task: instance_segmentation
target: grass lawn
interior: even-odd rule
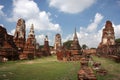
[[[78,62],[65,62],[57,61],[55,56],[51,56],[51,57],[42,58],[29,61],[30,60],[18,61],[11,61],[4,63],[0,63],[0,80],[77,80],[77,73],[80,68],[80,63]]]
[[[108,72],[109,73],[105,76],[103,76],[97,75],[97,79],[100,80],[120,80],[120,63],[116,63],[112,60],[104,58],[93,57],[95,61],[101,62],[102,67],[106,69]]]
[[[71,61],[72,62],[66,62],[58,61],[56,60],[56,56],[53,56],[49,57],[45,57],[38,59],[31,60],[15,61],[9,61],[5,63],[0,63],[0,80],[77,80],[77,72],[79,71],[80,67],[80,63],[79,61],[75,62]],[[95,61],[101,62],[102,63],[102,67],[106,69],[107,71],[108,69],[108,75],[104,76],[101,76],[97,75],[97,79],[100,80],[120,80],[120,63],[115,63],[114,61],[107,59],[103,58],[93,57]]]

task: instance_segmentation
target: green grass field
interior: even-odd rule
[[[120,80],[120,63],[116,63],[112,60],[104,58],[93,57],[95,61],[100,62],[101,62],[102,67],[106,69],[108,72],[109,73],[105,76],[103,76],[97,75],[97,79],[100,80]]]
[[[77,74],[76,74],[78,71],[80,67],[80,63],[78,62],[63,62],[57,61],[55,56],[50,56],[52,57],[48,57],[44,58],[46,57],[39,59],[37,59],[29,61],[28,60],[26,61],[12,61],[5,63],[1,63],[0,66],[0,80],[77,80]]]
[[[71,61],[72,62],[67,62],[57,61],[56,56],[52,56],[50,57],[44,57],[39,59],[31,60],[15,61],[9,61],[5,63],[0,63],[0,80],[77,80],[77,72],[79,71],[80,67],[80,63],[79,61],[75,62]],[[108,75],[106,76],[101,76],[97,75],[98,80],[120,80],[120,64],[114,62],[110,60],[102,58],[93,57],[95,61],[98,61],[102,63],[102,67],[103,67],[108,70]]]

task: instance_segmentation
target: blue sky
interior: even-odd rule
[[[0,25],[2,25],[7,29],[8,33],[14,35],[14,32],[16,27],[16,23],[19,18],[23,18],[26,22],[26,28],[27,32],[26,33],[28,34],[31,24],[34,24],[36,38],[38,43],[43,44],[45,35],[48,35],[50,45],[54,45],[54,41],[55,35],[56,33],[60,33],[62,37],[62,42],[64,42],[73,38],[73,35],[75,27],[76,27],[80,45],[85,44],[89,46],[87,47],[97,47],[99,44],[101,40],[102,28],[103,30],[106,21],[108,20],[112,21],[115,33],[115,37],[118,38],[120,38],[120,0],[0,0]]]

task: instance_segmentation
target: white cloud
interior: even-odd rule
[[[90,32],[95,31],[98,25],[101,21],[103,18],[103,17],[100,13],[96,13],[94,20],[89,26],[88,24],[87,30]]]
[[[27,28],[30,28],[31,24],[35,24],[34,25],[35,30],[39,31],[40,30],[46,30],[53,31],[58,32],[56,31],[60,32],[61,30],[60,25],[59,24],[55,24],[50,21],[49,17],[49,13],[44,12],[46,11],[42,11],[39,13],[39,17],[37,18],[33,18],[26,20],[26,24]]]
[[[105,26],[102,26],[104,27],[100,27],[102,28],[96,31],[91,31],[93,32],[86,31],[86,28],[84,27],[80,27],[80,32],[77,32],[78,37],[80,45],[83,46],[81,45],[85,44],[89,47],[91,48],[92,47],[96,47],[96,49],[101,41],[102,37],[102,33],[103,29]],[[120,38],[120,23],[119,25],[115,25],[113,22],[113,24],[115,35],[116,40],[118,38]],[[62,41],[65,41],[73,39],[72,35],[74,34],[70,34]],[[95,20],[94,19],[94,21],[95,21]],[[101,23],[101,20],[100,21]],[[105,22],[104,23],[105,25]],[[88,27],[89,27],[89,26],[88,25]]]
[[[15,29],[12,29],[14,30],[10,30],[12,31],[7,34],[14,35],[15,31]]]
[[[40,34],[35,36],[37,41],[37,43],[38,41],[40,45],[43,45],[44,43],[44,41],[46,34],[42,34],[44,33]],[[54,39],[53,41],[54,37],[52,34],[47,33],[49,44],[49,45],[53,45],[54,43]]]
[[[89,36],[84,36],[81,38],[80,39],[81,43],[85,43],[86,44],[90,47],[98,47],[98,46],[101,41],[102,37],[102,33],[103,29],[105,26],[101,27],[101,29],[95,32],[93,32],[89,34],[87,35]],[[118,38],[120,38],[120,23],[119,25],[115,25],[114,22],[112,26],[114,27],[115,36],[116,40]],[[105,25],[105,22],[104,23]],[[85,34],[85,33],[84,32],[84,34]]]
[[[38,40],[39,42],[40,43],[38,44],[43,45],[45,36],[46,35],[42,34],[40,35],[36,35],[37,42]]]
[[[69,40],[72,40],[73,38],[73,34],[69,34],[66,38],[62,38],[62,41],[63,43]]]
[[[103,17],[100,13],[96,13],[96,14],[94,18],[93,22],[92,22],[87,26],[87,30],[86,27],[80,27],[80,31],[78,32],[77,33],[80,45],[83,46],[81,45],[85,44],[89,47],[97,47],[100,42],[102,35],[102,29],[104,28],[102,28],[99,30],[97,30],[98,24],[102,21]],[[63,40],[66,41],[69,39],[73,39],[72,35],[71,34],[69,35],[68,36],[66,39]]]
[[[96,13],[96,14],[94,18],[93,22],[92,22],[87,26],[87,30],[85,27],[80,27],[80,31],[78,36],[81,36],[79,37],[80,41],[81,44],[85,44],[89,46],[87,47],[97,47],[100,42],[102,35],[102,31],[103,27],[99,30],[97,30],[97,28],[100,23],[103,19],[103,15],[99,14],[101,13]]]
[[[120,38],[120,24],[118,25],[113,24],[115,35],[116,40],[118,38]]]
[[[0,26],[4,27],[4,25],[0,23]]]
[[[101,13],[96,13],[95,17],[94,18],[93,22],[92,22],[87,26],[87,30],[85,27],[80,27],[79,37],[80,36],[82,36],[78,39],[80,39],[80,43],[83,44],[85,44],[89,46],[90,47],[97,47],[100,42],[102,35],[102,31],[103,27],[99,30],[97,30],[97,28],[100,23],[103,19],[103,15],[99,14]]]
[[[72,14],[81,12],[88,8],[94,4],[96,0],[63,0],[65,1],[61,0],[49,0],[49,5],[50,7],[54,7],[60,11],[67,13],[71,13]]]
[[[32,23],[33,25],[34,23],[34,29],[39,31],[42,30],[57,31],[61,31],[60,25],[58,24],[56,24],[52,23],[51,18],[50,20],[50,15],[51,15],[48,11],[48,13],[44,11],[40,11],[39,7],[38,7],[37,3],[34,2],[34,0],[13,0],[13,4],[12,17],[8,18],[9,21],[12,21],[17,22],[18,19],[21,18],[25,19],[26,23],[26,25],[27,27],[25,28],[29,29]]]
[[[83,32],[85,33],[81,34],[81,31],[78,36],[82,35],[82,37],[80,39],[79,37],[81,45],[85,44],[89,47],[97,47],[101,40],[102,34],[102,29],[99,30],[95,33]],[[85,35],[86,34],[88,35]]]
[[[97,33],[91,33],[83,31],[82,32],[80,28],[80,32],[77,32],[77,35],[79,40],[79,44],[82,46],[84,44],[85,44],[89,47],[91,48],[92,47],[97,47],[101,40],[102,34],[102,29],[97,31]],[[73,40],[73,34],[69,34],[64,40],[63,38],[63,42],[67,41],[68,40]]]
[[[52,37],[53,33],[60,32],[61,30],[61,28],[59,24],[55,23],[53,23],[51,17],[50,19],[51,13],[45,11],[41,11],[38,6],[37,3],[34,2],[34,0],[13,0],[13,8],[11,13],[11,17],[7,18],[7,20],[11,22],[15,22],[16,23],[19,18],[23,18],[25,20],[26,24],[26,29],[28,32],[26,32],[26,38],[32,23],[34,26],[34,27],[36,38],[38,43],[42,44],[44,43],[44,39],[45,35],[51,36],[50,37],[50,43],[53,43],[53,41]],[[15,29],[14,29],[12,31],[11,29],[11,33],[10,31],[9,34],[14,35]],[[49,34],[50,33],[52,34]]]
[[[29,19],[35,17],[35,18],[38,17],[39,13],[39,9],[36,3],[32,0],[13,0],[13,8],[14,6],[13,11],[13,15],[12,19],[16,21],[18,18],[22,17],[26,19]]]
[[[0,16],[4,16],[4,12],[1,10],[5,7],[2,5],[0,5]]]

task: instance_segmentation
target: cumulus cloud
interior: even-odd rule
[[[87,26],[87,30],[85,27],[80,27],[80,31],[78,35],[79,36],[81,37],[79,37],[81,44],[85,44],[89,46],[90,47],[97,47],[100,42],[102,35],[102,31],[103,27],[99,30],[97,30],[98,25],[100,24],[103,19],[104,16],[102,14],[98,13],[96,13],[94,18],[93,22],[92,22]]]
[[[101,29],[100,29],[95,32],[89,33],[88,36],[84,36],[81,38],[79,38],[82,44],[83,44],[83,43],[88,45],[90,47],[97,47],[101,41],[102,37],[102,32],[104,27],[105,28],[105,26],[101,27]],[[120,38],[120,24],[116,25],[115,26],[114,22],[112,26],[114,27],[115,36],[116,40],[118,38]],[[89,32],[85,32],[83,35],[87,33]],[[104,23],[105,25],[105,22]]]
[[[15,31],[15,29],[13,29],[7,34],[14,35]]]
[[[39,40],[40,45],[43,45],[44,44],[44,40],[46,35],[42,33],[42,34],[37,35],[35,36],[38,43]],[[54,37],[52,34],[48,34],[47,36],[48,36],[49,45],[53,45],[54,43],[54,39],[53,41]]]
[[[80,40],[81,45],[85,44],[89,47],[97,47],[99,44],[101,40],[102,34],[102,29],[99,30],[95,33],[91,33],[85,32],[81,34],[81,31],[78,36],[82,35],[84,37],[79,38]],[[85,35],[86,34],[88,35]]]
[[[0,16],[4,16],[4,12],[1,10],[5,7],[2,5],[0,5]]]
[[[51,19],[50,18],[50,14],[49,12],[41,11],[38,6],[37,3],[34,2],[34,0],[13,0],[13,4],[12,17],[8,18],[8,21],[12,21],[17,22],[18,19],[21,18],[25,19],[26,23],[26,25],[27,27],[25,28],[29,29],[32,23],[33,25],[34,23],[34,29],[39,31],[42,30],[57,31],[61,31],[60,25],[58,24],[52,23]]]
[[[90,32],[95,31],[98,25],[101,21],[103,18],[103,17],[100,13],[96,13],[94,20],[89,26],[88,24],[87,30]]]
[[[0,26],[4,27],[4,25],[0,23]]]
[[[37,40],[38,42],[39,40],[40,45],[43,45],[45,36],[44,34],[40,34],[42,35],[37,35],[35,36]]]
[[[100,24],[103,19],[104,16],[102,14],[98,13],[97,12],[94,18],[93,22],[92,22],[86,27],[80,27],[80,31],[77,32],[78,37],[80,45],[83,46],[81,45],[86,44],[89,48],[94,47],[96,47],[97,49],[97,47],[101,41],[102,37],[102,31],[105,26],[103,26],[98,30],[97,28],[99,24]],[[120,24],[116,25],[113,23],[113,24],[115,35],[116,40],[118,38],[120,38]],[[73,34],[69,34],[64,40],[63,38],[63,42],[67,41],[68,40],[72,40],[73,38]],[[105,25],[105,22],[104,23]],[[93,27],[94,26],[96,27]]]
[[[45,11],[41,11],[38,6],[36,2],[33,1],[35,0],[13,0],[13,8],[11,12],[11,16],[8,18],[7,16],[7,20],[10,22],[14,22],[16,23],[19,18],[23,18],[25,20],[26,24],[26,37],[28,33],[32,23],[34,26],[35,33],[36,37],[38,43],[42,44],[44,43],[44,39],[45,35],[48,35],[50,38],[50,40],[49,40],[52,45],[53,41],[53,38],[52,40],[53,34],[53,33],[60,32],[61,32],[61,26],[57,23],[53,23],[51,17],[50,19],[51,13]],[[14,35],[15,29],[14,29],[10,31],[9,34]]]
[[[81,31],[81,28],[80,31],[77,32],[77,37],[78,35],[79,42],[81,46],[84,44],[86,44],[89,48],[94,47],[96,48],[99,44],[101,40],[102,34],[102,29],[98,30],[97,33],[92,33]],[[68,38],[63,39],[63,43],[64,42],[68,40],[73,40],[73,34],[70,34],[66,37]],[[72,37],[71,38],[71,36],[72,36]]]
[[[115,35],[116,40],[118,38],[120,38],[120,23],[119,25],[115,25],[113,22],[113,24]]]
[[[95,17],[94,18],[93,22],[92,22],[87,26],[87,30],[86,27],[80,27],[80,31],[77,32],[78,37],[80,45],[83,46],[81,45],[85,44],[89,47],[97,47],[100,42],[102,35],[102,31],[103,27],[99,30],[97,30],[98,24],[100,24],[101,20],[102,22],[103,17],[100,13],[96,13]],[[69,39],[72,39],[72,37],[70,37],[74,34],[70,35],[72,34],[68,35],[69,36],[65,39],[63,40],[66,41]]]
[[[59,10],[60,11],[67,13],[71,13],[72,14],[81,12],[88,8],[94,4],[96,0],[63,0],[65,1],[61,0],[49,0],[49,6],[52,7],[53,7]]]

